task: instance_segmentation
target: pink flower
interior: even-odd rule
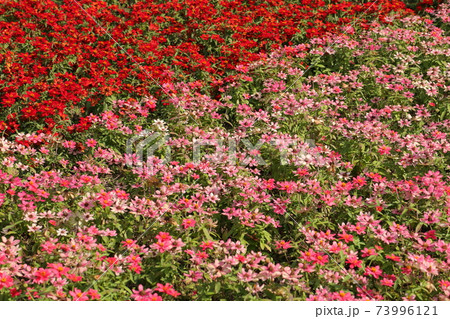
[[[198,252],[194,255],[198,258],[201,259],[205,259],[209,257],[209,255],[205,252]]]
[[[10,276],[6,274],[0,272],[0,290],[6,287],[7,288],[12,286],[13,284],[13,278]]]
[[[315,254],[311,256],[311,260],[314,264],[325,265],[327,262],[328,264],[329,259],[328,255],[327,255],[320,253],[313,253]]]
[[[374,250],[376,249],[370,248],[371,249],[365,248],[361,251],[362,253],[362,257],[364,257],[375,256],[379,254]]]
[[[73,150],[71,149],[75,149],[76,145],[77,144],[73,141],[64,141],[62,144],[64,147]]]
[[[51,278],[52,274],[52,271],[48,269],[40,268],[34,272],[34,281],[32,282],[40,284],[46,282]]]
[[[153,293],[153,290],[149,289],[144,289],[142,285],[139,285],[137,290],[132,290],[133,294],[131,296],[134,300],[139,301],[163,301],[162,297],[155,293]]]
[[[360,260],[355,256],[350,256],[352,257],[347,258],[346,263],[350,265],[348,266],[353,269],[353,268],[358,267],[359,269],[362,265],[362,261]]]
[[[341,234],[340,233],[338,237],[346,242],[346,243],[354,241],[353,240],[353,236],[350,234],[348,234],[345,232]]]
[[[89,139],[86,141],[86,145],[89,147],[95,147],[95,146],[97,143],[97,141],[93,139]]]
[[[57,275],[59,277],[63,275],[66,275],[70,269],[68,267],[64,267],[61,263],[56,264],[50,263],[52,264],[48,264],[48,266],[49,268],[54,270],[54,271]]]
[[[66,277],[70,280],[74,282],[78,282],[82,280],[82,276],[78,276],[74,274],[68,274]]]
[[[136,242],[138,241],[130,239],[125,239],[127,240],[120,242],[122,243],[124,247],[129,248],[137,248],[138,246],[137,247]]]
[[[382,273],[382,271],[379,266],[374,266],[370,267],[366,267],[364,275],[371,275],[375,278],[378,279],[379,277]]]
[[[276,248],[279,249],[288,249],[292,247],[289,240],[288,242],[287,242],[283,240],[279,241],[277,241],[276,244]]]
[[[447,297],[450,297],[450,281],[446,280],[441,280],[439,281],[438,281],[442,290]]]
[[[143,301],[163,301],[162,297],[155,293],[151,294],[150,294],[144,299],[141,300]]]
[[[322,200],[329,206],[332,207],[330,206],[335,206],[336,204],[335,202],[336,198],[330,195],[324,195],[326,196],[322,196],[321,199]]]
[[[378,148],[380,149],[378,150],[381,155],[385,155],[390,153],[391,147],[389,147],[385,145],[382,146]]]
[[[214,246],[214,242],[210,241],[206,241],[208,242],[201,242],[203,243],[199,246],[204,250],[209,249],[212,249]]]
[[[306,168],[298,168],[295,172],[294,170],[294,174],[300,177],[306,176],[309,175],[308,169]]]
[[[336,300],[343,301],[355,300],[353,296],[350,292],[345,292],[341,290],[342,291],[336,292],[334,293],[334,297]]]
[[[93,289],[89,289],[87,293],[90,296],[91,300],[100,300],[101,296],[98,292],[98,291]]]
[[[74,291],[70,291],[69,293],[73,298],[74,301],[85,301],[89,300],[87,293],[84,293],[80,290],[76,288],[75,287]]]
[[[154,244],[153,243],[150,247],[161,252],[161,253],[171,249],[173,247],[171,243],[172,242],[166,241],[159,241]]]
[[[196,282],[203,277],[203,275],[202,273],[198,271],[194,271],[190,270],[188,274],[184,274],[184,276],[185,276],[191,280],[191,281]]]
[[[393,280],[386,278],[382,278],[384,279],[380,280],[381,285],[391,287],[394,285],[394,281]]]
[[[133,294],[130,297],[137,301],[145,301],[150,300],[151,297],[152,299],[153,293],[152,295],[153,291],[150,289],[144,289],[142,285],[139,285],[137,290],[132,289]]]
[[[182,223],[183,228],[185,229],[190,228],[195,226],[196,222],[194,219],[184,219]]]
[[[180,295],[180,293],[175,290],[174,290],[172,285],[168,283],[164,285],[163,285],[159,283],[157,285],[156,291],[162,292],[172,296],[176,298],[176,297]]]
[[[247,271],[244,269],[242,269],[242,270],[237,276],[239,280],[243,281],[248,282],[252,281],[256,279],[258,274],[254,273],[251,269]]]
[[[172,239],[172,235],[171,237],[170,234],[166,232],[161,232],[156,236],[155,237],[155,238],[162,242],[169,241],[173,240]]]
[[[386,255],[385,258],[388,259],[395,261],[401,261],[401,258],[397,256],[396,256],[393,254],[389,255]]]

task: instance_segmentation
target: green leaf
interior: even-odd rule
[[[202,227],[203,232],[205,236],[208,240],[213,240],[208,230],[204,227]]]
[[[216,282],[214,289],[214,291],[217,295],[219,293],[221,288],[221,284],[220,282]]]

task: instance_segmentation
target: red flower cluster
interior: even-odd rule
[[[11,1],[7,0],[0,3],[0,58],[1,72],[0,79],[1,131],[13,132],[27,128],[51,130],[58,127],[64,127],[70,131],[83,131],[91,125],[84,115],[102,111],[106,102],[115,98],[146,96],[160,89],[160,85],[171,81],[176,73],[181,78],[189,75],[205,81],[227,77],[237,64],[256,60],[259,53],[289,43],[294,35],[316,37],[327,32],[336,32],[337,26],[355,22],[364,23],[368,17],[382,17],[392,11],[405,10],[405,4],[400,1],[334,1],[333,5],[322,1],[301,0],[233,1],[182,0],[160,1],[131,1],[120,0],[120,5],[112,4],[118,2],[83,0],[71,1],[35,0]]]

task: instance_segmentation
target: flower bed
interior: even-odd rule
[[[3,1],[0,5],[0,62],[2,66],[0,98],[1,109],[0,130],[9,134],[15,132],[28,132],[38,129],[49,131],[66,128],[71,132],[86,130],[90,124],[85,117],[92,112],[99,114],[113,99],[142,96],[161,93],[159,85],[184,77],[208,82],[227,79],[237,64],[252,61],[258,58],[257,53],[277,48],[292,41],[298,42],[306,37],[322,36],[325,32],[335,32],[337,26],[350,23],[366,25],[367,19],[382,18],[393,11],[409,12],[401,1],[273,1],[200,1],[196,0],[172,1],[82,1],[24,0],[20,1]]]
[[[22,133],[0,140],[0,227],[3,236],[0,245],[0,296],[7,300],[263,300],[448,300],[450,296],[449,268],[450,248],[449,118],[449,35],[429,19],[412,16],[387,24],[372,23],[368,30],[355,33],[347,27],[348,36],[315,38],[303,44],[281,48],[238,67],[234,80],[219,87],[220,97],[203,94],[200,81],[163,84],[172,97],[161,114],[154,113],[157,98],[114,100],[109,109],[86,119],[92,124],[85,130],[64,136],[42,132]],[[444,24],[449,7],[444,5],[434,16]]]

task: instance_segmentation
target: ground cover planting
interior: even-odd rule
[[[2,119],[4,133],[0,140],[0,300],[450,300],[450,183],[449,179],[450,69],[449,3],[421,8],[419,15],[400,2],[373,2],[253,1],[204,1],[196,12],[188,1],[168,2],[137,1],[79,2],[130,53],[130,57],[95,24],[82,14],[62,15],[77,4],[69,1],[36,2],[20,1],[1,7],[2,47]],[[226,29],[224,20],[234,21]]]

